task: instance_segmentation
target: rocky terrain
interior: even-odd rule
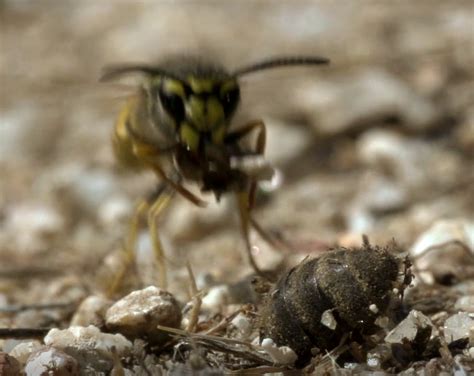
[[[473,375],[474,369],[474,4],[470,1],[373,2],[285,1],[109,1],[0,1],[0,375],[125,375],[184,374],[217,375],[232,372],[244,374],[284,373],[331,374]],[[156,178],[150,172],[129,173],[116,166],[109,139],[119,108],[140,81],[132,78],[106,84],[97,82],[103,65],[130,61],[152,63],[176,53],[202,56],[232,69],[269,57],[284,55],[316,55],[331,58],[330,66],[281,69],[247,76],[241,82],[242,102],[233,125],[237,127],[252,119],[263,119],[267,125],[268,141],[266,159],[277,169],[273,179],[260,185],[254,217],[285,249],[276,249],[254,232],[250,235],[257,264],[281,272],[337,247],[362,248],[364,234],[372,246],[388,247],[398,260],[399,285],[386,287],[399,303],[383,314],[371,305],[378,330],[371,334],[346,331],[335,348],[312,350],[309,362],[299,364],[290,348],[260,337],[262,308],[273,286],[255,279],[245,259],[234,198],[225,196],[218,204],[210,194],[207,209],[198,208],[177,196],[159,223],[169,276],[166,289],[160,289],[147,226],[140,229],[135,256],[116,291],[110,293],[110,282],[125,263],[123,249],[135,203],[156,188]],[[316,319],[332,331],[340,325],[337,304]]]

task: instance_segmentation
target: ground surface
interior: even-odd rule
[[[261,187],[255,216],[263,226],[291,246],[292,252],[284,257],[252,234],[257,262],[270,268],[296,264],[308,255],[316,256],[332,245],[354,246],[361,244],[361,234],[367,234],[371,242],[382,245],[394,239],[408,251],[421,252],[437,242],[419,245],[420,235],[437,224],[433,237],[461,243],[465,253],[473,252],[474,236],[474,90],[474,7],[471,1],[376,2],[354,3],[316,1],[165,2],[139,1],[92,2],[86,1],[0,1],[0,306],[79,302],[89,294],[102,292],[111,272],[104,259],[114,260],[126,235],[134,203],[154,188],[155,178],[147,174],[125,174],[115,165],[109,140],[116,113],[134,81],[117,84],[97,84],[101,68],[109,62],[154,62],[172,53],[201,54],[233,68],[270,56],[300,54],[319,55],[331,58],[331,67],[280,70],[247,77],[242,81],[242,103],[234,126],[256,118],[264,119],[268,128],[268,159],[279,170],[281,182]],[[198,209],[178,197],[169,209],[160,227],[170,267],[169,291],[182,301],[187,301],[188,275],[184,264],[189,260],[200,287],[237,282],[251,272],[243,258],[243,245],[232,200],[214,204],[211,195],[209,209]],[[445,259],[426,262],[427,282],[438,282],[431,294],[448,289],[453,303],[463,296],[474,296],[472,256],[449,254]],[[37,327],[66,326],[71,313],[24,311],[0,314],[0,326]],[[145,230],[139,241],[137,286],[156,284],[156,270],[150,267],[150,243]],[[428,315],[451,315],[457,310],[452,306],[428,310]],[[448,267],[431,273],[434,264]],[[4,352],[13,345],[3,342]]]

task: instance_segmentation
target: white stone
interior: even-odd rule
[[[409,251],[414,263],[418,270],[422,270],[424,273],[419,275],[425,283],[429,283],[434,280],[433,276],[447,274],[456,274],[458,269],[471,261],[474,254],[474,222],[460,218],[456,219],[442,220],[435,222],[432,226],[419,236]]]
[[[110,329],[121,333],[131,338],[144,337],[153,342],[160,342],[167,337],[161,330],[157,329],[158,325],[173,327],[179,327],[181,320],[181,310],[178,303],[171,293],[154,286],[150,286],[144,289],[135,291],[118,301],[109,308],[106,313],[106,326]]]
[[[297,356],[295,352],[291,348],[287,346],[283,346],[279,347],[275,344],[273,340],[269,338],[264,338],[261,343],[261,346],[265,351],[271,358],[274,363],[285,365],[289,365],[293,364],[297,360]]]
[[[232,325],[237,329],[238,333],[238,337],[241,339],[245,339],[249,337],[251,335],[253,327],[251,322],[248,317],[244,314],[243,313],[239,313],[231,322]]]
[[[369,310],[374,313],[375,313],[375,314],[379,312],[379,310],[376,304],[372,304],[369,306]]]
[[[9,353],[9,355],[13,356],[15,358],[19,361],[21,365],[25,365],[28,359],[31,354],[39,349],[43,346],[40,342],[35,340],[35,341],[22,342],[16,345]]]
[[[71,326],[86,326],[93,325],[97,327],[103,326],[105,322],[105,314],[108,308],[112,305],[111,301],[101,296],[91,295],[84,299],[79,306],[76,311],[71,321]]]
[[[455,304],[454,308],[460,311],[464,311],[470,313],[474,313],[474,295],[471,295],[467,296],[463,296],[458,299]]]
[[[330,308],[322,313],[321,319],[321,323],[325,326],[332,330],[335,330],[337,326],[337,322],[332,313],[332,311]]]
[[[404,338],[409,341],[413,341],[417,334],[420,329],[425,329],[428,327],[434,328],[429,318],[420,312],[413,309],[406,318],[396,326],[393,330],[389,332],[385,338],[386,343],[403,343]]]
[[[91,372],[108,372],[112,369],[116,356],[123,357],[130,354],[133,346],[132,343],[120,334],[111,334],[102,332],[96,327],[91,325],[87,327],[73,326],[63,330],[56,329],[52,329],[44,339],[45,344],[61,350],[78,360],[82,371],[87,370]]]
[[[73,347],[79,350],[84,349],[94,350],[105,355],[109,355],[112,359],[112,348],[114,348],[116,353],[120,356],[124,356],[128,354],[132,347],[132,343],[120,334],[115,334],[103,333],[96,327],[91,325],[87,327],[73,326],[63,330],[57,329],[51,329],[44,339],[45,344],[62,349]]]
[[[53,348],[44,347],[31,354],[24,369],[26,376],[41,376],[46,375],[69,376],[79,376],[79,364],[73,357],[60,350]]]
[[[434,247],[442,245],[451,242],[457,241],[461,242],[474,252],[474,222],[463,219],[452,219],[450,220],[441,220],[434,223],[429,229],[419,236],[410,251],[411,255],[416,258],[422,255]]]
[[[445,321],[444,326],[444,334],[445,338],[448,343],[464,338],[469,338],[470,330],[474,330],[474,318],[465,312],[460,312],[451,316]]]
[[[220,285],[210,288],[206,295],[202,299],[202,309],[207,310],[211,312],[217,313],[221,312],[223,308],[230,302],[230,294],[229,289],[227,285]]]

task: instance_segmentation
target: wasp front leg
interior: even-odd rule
[[[256,274],[268,279],[274,278],[268,271],[264,271],[259,268],[252,254],[252,248],[250,240],[250,226],[254,227],[262,238],[267,241],[271,238],[256,221],[252,218],[251,213],[255,205],[257,182],[253,180],[246,191],[237,193],[237,200],[241,225],[241,231],[244,239],[246,251],[246,255],[249,262]],[[249,124],[238,130],[229,134],[226,138],[226,142],[230,143],[234,143],[247,136],[253,131],[257,131],[256,143],[254,153],[264,156],[266,143],[266,128],[264,122],[259,120]],[[274,243],[270,241],[271,245],[274,246]]]

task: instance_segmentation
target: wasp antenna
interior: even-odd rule
[[[123,75],[133,73],[139,73],[144,74],[150,76],[155,76],[160,75],[168,77],[175,78],[174,76],[165,70],[159,67],[150,66],[146,65],[111,65],[103,68],[102,73],[99,79],[100,82],[111,80]]]
[[[288,66],[320,65],[328,64],[331,62],[328,58],[313,56],[297,56],[293,57],[279,57],[261,61],[245,67],[236,70],[233,74],[236,77],[244,75],[250,73],[262,70]]]

